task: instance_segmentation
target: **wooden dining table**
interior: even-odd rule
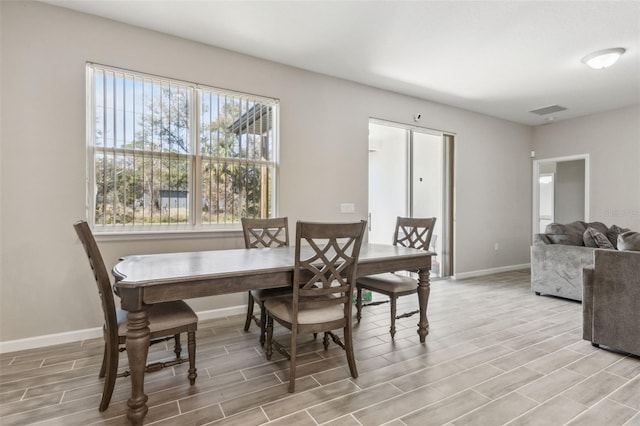
[[[113,268],[115,290],[121,301],[121,307],[128,312],[128,324],[126,346],[131,376],[131,395],[128,401],[128,421],[134,425],[141,425],[148,410],[147,403],[148,398],[144,391],[144,375],[150,340],[147,311],[152,304],[164,302],[239,292],[262,288],[274,288],[292,285],[295,247],[280,247],[259,249],[238,249],[124,256]],[[428,331],[427,308],[430,289],[429,277],[433,252],[390,245],[362,244],[357,269],[357,276],[405,270],[418,272],[418,283],[419,319],[417,332],[421,343],[425,341]]]

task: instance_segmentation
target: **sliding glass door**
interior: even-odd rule
[[[437,220],[431,243],[431,250],[437,253],[432,266],[432,276],[448,276],[452,274],[452,169],[453,136],[421,128],[404,126],[372,119],[369,126],[369,243],[391,243],[397,216],[424,217],[436,217]]]

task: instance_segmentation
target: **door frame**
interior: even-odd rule
[[[584,221],[589,223],[590,217],[589,207],[590,205],[590,161],[589,154],[579,154],[575,155],[543,159],[534,159],[533,162],[532,173],[533,171],[532,188],[533,201],[532,204],[532,235],[539,233],[539,187],[538,182],[541,175],[540,171],[541,165],[546,164],[580,160],[584,160],[585,164],[584,189],[585,187],[584,202]]]

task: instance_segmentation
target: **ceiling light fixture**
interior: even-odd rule
[[[602,69],[607,68],[611,66],[616,63],[620,56],[625,53],[626,50],[623,48],[610,48],[594,52],[582,58],[582,62],[594,69]]]

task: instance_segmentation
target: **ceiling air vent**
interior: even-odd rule
[[[562,111],[564,111],[568,108],[563,107],[559,105],[550,105],[552,106],[548,106],[529,111],[530,112],[541,116]]]

